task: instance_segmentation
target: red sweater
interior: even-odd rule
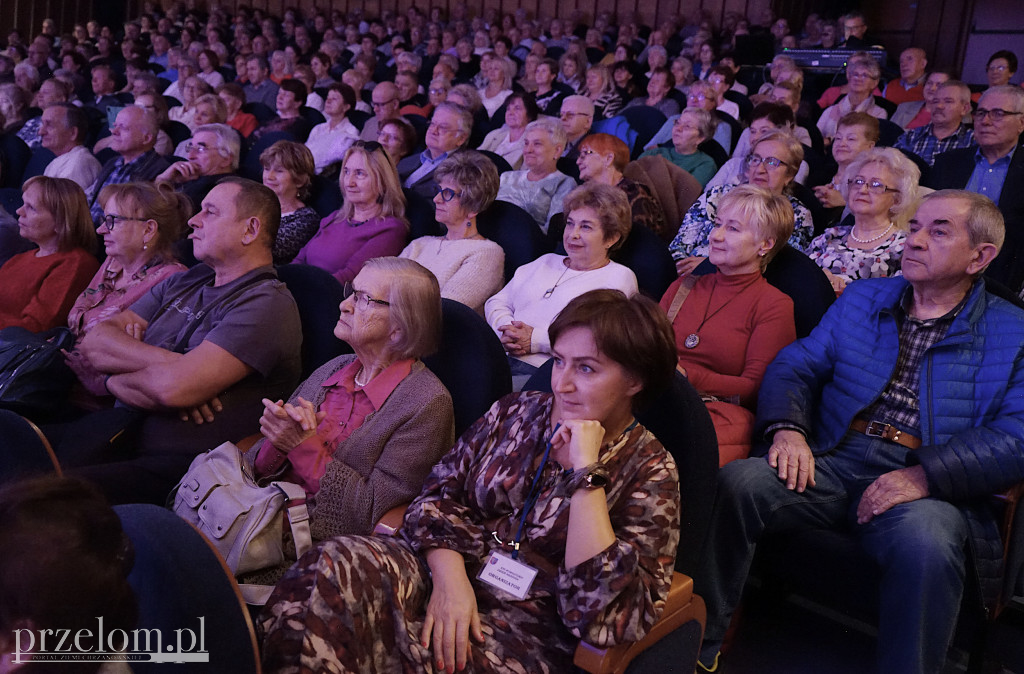
[[[35,333],[66,324],[68,314],[79,294],[85,289],[99,267],[98,259],[81,248],[40,257],[36,256],[36,250],[27,251],[10,258],[0,269],[0,328],[19,325]]]
[[[738,396],[741,404],[750,409],[754,408],[759,387],[766,368],[781,348],[796,338],[792,299],[769,284],[759,272],[750,274],[730,276],[719,273],[702,276],[687,297],[673,323],[676,339],[679,363],[686,371],[690,383],[701,393],[723,398]],[[660,305],[667,311],[682,280],[678,280],[669,287]],[[696,332],[701,340],[695,349],[684,347],[685,337]],[[698,327],[706,317],[703,327]]]

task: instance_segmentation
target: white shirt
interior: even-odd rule
[[[65,154],[58,156],[49,163],[44,171],[44,175],[49,177],[70,179],[81,186],[86,191],[92,186],[100,172],[102,167],[100,163],[85,146],[76,146]]]
[[[359,139],[359,130],[346,118],[332,129],[329,121],[313,127],[305,144],[313,155],[317,174],[321,172],[330,164],[343,158],[344,154],[353,143]]]

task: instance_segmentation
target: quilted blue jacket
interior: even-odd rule
[[[1002,548],[990,495],[1003,491],[1024,478],[1024,311],[986,292],[983,280],[975,284],[964,308],[954,320],[947,334],[927,351],[923,360],[919,392],[922,446],[909,456],[925,468],[930,495],[959,505],[971,528],[973,549],[986,603],[989,607],[1000,592]],[[864,280],[849,285],[812,333],[782,350],[767,370],[759,394],[757,428],[760,433],[772,424],[785,421],[802,428],[815,455],[834,448],[857,415],[880,396],[895,370],[899,347],[895,310],[909,285],[902,277]]]

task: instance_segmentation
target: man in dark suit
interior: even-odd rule
[[[964,189],[986,195],[997,204],[1004,217],[1006,225],[1006,239],[1002,251],[987,271],[987,275],[1009,286],[1016,293],[1024,284],[1024,152],[1020,148],[1021,135],[1024,131],[1024,89],[1016,86],[996,86],[987,90],[982,96],[974,116],[976,149],[968,148],[953,150],[938,155],[925,186],[937,189]]]
[[[435,184],[432,176],[438,165],[452,153],[464,146],[469,137],[473,122],[471,113],[457,104],[446,102],[438,105],[433,114],[425,139],[426,150],[419,154],[406,157],[399,162],[397,168],[403,187],[411,189],[429,199],[433,198]]]

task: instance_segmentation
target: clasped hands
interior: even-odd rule
[[[500,340],[506,352],[513,356],[522,356],[531,353],[533,327],[520,321],[513,320],[508,324],[499,327]]]
[[[878,477],[863,493],[857,507],[857,524],[866,524],[875,516],[882,514],[896,505],[910,502],[927,497],[929,493],[926,475],[922,466],[917,465],[888,472]],[[782,429],[774,434],[773,443],[768,453],[768,464],[777,469],[779,479],[785,482],[788,489],[802,492],[809,486],[814,486],[814,458],[804,436],[797,431]]]
[[[286,453],[304,441],[315,435],[319,424],[326,416],[325,411],[318,412],[313,403],[299,396],[294,405],[280,400],[275,402],[268,399],[262,399],[265,408],[260,420],[260,429],[263,436],[279,450]]]

